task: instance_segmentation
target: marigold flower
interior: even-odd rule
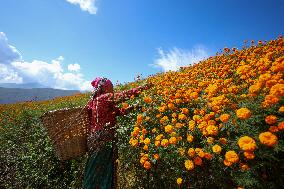
[[[190,157],[194,157],[195,153],[195,150],[193,148],[189,148],[188,150],[188,154]]]
[[[270,126],[269,129],[270,132],[274,133],[279,131],[278,127],[276,126]]]
[[[148,145],[144,145],[143,150],[148,151],[149,150],[149,146]]]
[[[280,122],[278,125],[278,129],[280,130],[284,130],[284,121]]]
[[[207,139],[207,143],[210,144],[212,144],[214,142],[214,138],[212,137],[208,137]]]
[[[169,139],[169,143],[174,145],[178,142],[177,141],[176,137],[172,137]]]
[[[146,169],[149,170],[151,167],[151,163],[149,161],[145,161],[144,165],[142,166]]]
[[[169,103],[168,105],[168,109],[169,107],[172,111],[175,107],[173,103]]]
[[[281,113],[284,113],[284,106],[281,106],[278,111]]]
[[[178,151],[181,156],[184,156],[185,152],[185,149],[183,148],[178,148]]]
[[[219,138],[219,140],[223,145],[227,144],[227,139],[225,138]]]
[[[194,164],[192,160],[185,160],[184,164],[186,169],[189,170],[193,170],[194,168]]]
[[[247,151],[252,151],[256,149],[256,143],[254,139],[248,136],[244,136],[240,138],[239,137],[238,144],[239,146],[242,150]]]
[[[216,144],[216,146],[215,144],[212,148],[212,151],[215,153],[220,154],[222,149],[221,146],[220,146]]]
[[[165,132],[170,133],[174,132],[173,131],[173,126],[172,125],[169,125],[165,126]]]
[[[279,83],[277,84],[272,87],[271,86],[270,93],[270,94],[276,96],[276,97],[280,97],[284,96],[284,84],[281,84]]]
[[[251,113],[249,109],[247,108],[241,108],[237,110],[236,113],[238,118],[243,119],[248,119],[251,115]]]
[[[255,154],[251,151],[245,151],[244,154],[245,158],[248,159],[254,159],[255,158]]]
[[[197,156],[197,157],[194,158],[194,164],[200,166],[202,165],[202,159],[201,158]]]
[[[239,160],[239,158],[236,152],[234,151],[227,151],[225,155],[225,159],[230,162],[233,163],[237,163]]]
[[[144,139],[144,143],[145,145],[149,145],[151,141],[149,138],[145,138],[147,139]]]
[[[225,123],[229,121],[230,115],[228,114],[223,114],[220,116],[220,120],[224,123]]]
[[[160,158],[159,154],[154,154],[153,158],[154,156],[154,159],[158,160]]]
[[[178,185],[181,185],[183,180],[181,179],[183,178],[178,178],[176,182],[177,182]]]
[[[270,132],[264,132],[259,135],[259,139],[261,143],[267,146],[272,147],[276,144],[277,144],[278,140],[276,135],[275,135]]]
[[[162,144],[161,143],[160,141],[155,141],[155,146],[158,147]]]
[[[166,147],[170,144],[169,143],[168,139],[163,139],[161,142],[161,146]]]
[[[277,117],[274,115],[268,115],[270,116],[266,116],[265,121],[267,124],[271,125],[277,122]]]
[[[188,142],[192,142],[194,139],[194,137],[190,134],[187,135],[187,140]]]
[[[228,167],[232,165],[233,163],[225,159],[224,162],[223,160],[224,165]]]
[[[152,101],[151,97],[144,97],[144,102],[147,103],[151,103]]]
[[[207,131],[209,135],[217,135],[218,133],[218,127],[214,125],[210,125],[206,128],[206,132]]]
[[[249,170],[249,166],[247,164],[243,163],[241,163],[240,166],[243,171]]]
[[[187,115],[189,112],[190,111],[186,108],[183,108],[181,109],[183,114]]]

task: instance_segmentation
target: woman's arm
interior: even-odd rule
[[[119,93],[115,93],[114,96],[114,100],[116,103],[120,103],[125,101],[129,99],[132,96],[136,97],[137,96],[144,90],[146,90],[152,87],[152,84],[145,84],[147,85],[140,86],[136,88],[131,89],[126,91],[123,91]]]

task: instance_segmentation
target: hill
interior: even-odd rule
[[[6,88],[0,87],[0,104],[7,104],[19,102],[28,101],[39,101],[48,100],[56,97],[63,96],[69,96],[79,92],[81,91],[73,90],[64,90],[48,88],[31,88],[33,89],[25,88]]]

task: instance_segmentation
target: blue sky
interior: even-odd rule
[[[37,82],[50,87],[68,89],[79,89],[83,90],[88,88],[90,80],[98,76],[108,77],[115,83],[116,81],[125,82],[133,81],[135,76],[141,73],[143,77],[163,71],[175,70],[180,66],[191,64],[214,54],[224,47],[236,47],[241,48],[244,40],[267,40],[274,39],[284,31],[284,0],[237,0],[208,1],[202,0],[97,0],[0,0],[0,83],[16,83]]]

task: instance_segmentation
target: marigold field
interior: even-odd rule
[[[126,116],[118,118],[119,129],[117,133],[119,158],[118,180],[120,188],[250,188],[280,188],[284,186],[284,90],[284,40],[281,36],[274,40],[254,42],[240,50],[236,48],[224,48],[223,52],[191,66],[183,67],[178,71],[157,74],[144,79],[116,87],[116,92],[150,82],[154,86],[146,91],[141,92],[139,97],[131,98],[120,106],[125,107],[138,104],[140,106]],[[85,164],[86,156],[65,162],[61,162],[56,159],[51,143],[40,121],[40,117],[45,111],[66,107],[74,107],[85,104],[88,100],[88,94],[78,94],[78,95],[41,102],[29,102],[17,104],[0,106],[0,140],[1,144],[0,165],[1,173],[0,188],[80,188]]]

